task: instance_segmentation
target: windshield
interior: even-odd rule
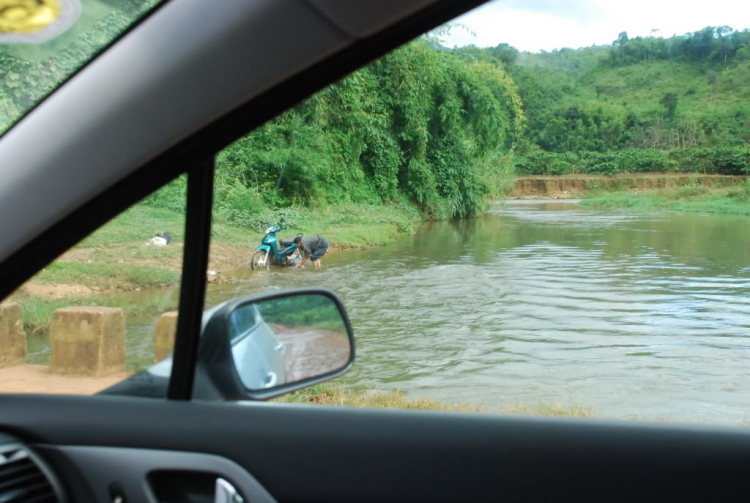
[[[141,17],[158,5],[159,0],[0,0],[0,135],[5,132],[44,98],[52,92]]]

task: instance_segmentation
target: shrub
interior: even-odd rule
[[[673,150],[669,151],[654,149],[625,149],[617,151],[600,152],[588,151],[575,153],[571,152],[558,153],[541,151],[517,158],[514,165],[517,175],[560,175],[570,173],[584,173],[614,175],[620,173],[633,173],[654,172],[658,173],[675,172],[732,175],[750,175],[750,146],[736,146],[734,147],[708,147]]]
[[[540,151],[517,159],[515,165],[516,173],[523,175],[561,175],[578,172],[579,157],[573,152],[557,153]]]
[[[587,172],[594,174],[602,174],[606,175],[613,176],[618,173],[618,167],[617,163],[610,161],[606,162],[603,162],[592,165]]]
[[[669,155],[680,164],[680,171],[689,172],[698,172],[710,174],[741,175],[750,173],[750,147],[742,146],[740,147],[725,147],[695,148],[673,151]]]

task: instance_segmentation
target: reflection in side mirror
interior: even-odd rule
[[[355,354],[353,333],[343,305],[331,291],[318,288],[306,288],[266,295],[235,298],[215,306],[204,313],[203,326],[197,357],[192,398],[203,400],[264,400],[340,376],[352,366]],[[161,398],[167,394],[172,367],[172,355],[144,371],[101,392],[105,394],[156,397]]]
[[[318,293],[303,293],[247,303],[237,306],[229,315],[229,335],[235,367],[242,383],[249,392],[259,391],[288,386],[345,371],[351,363],[353,354],[352,339],[348,323],[338,304],[332,297]]]

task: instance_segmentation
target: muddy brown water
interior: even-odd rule
[[[241,295],[293,287],[325,286],[338,294],[348,308],[356,334],[357,360],[353,369],[340,380],[350,386],[401,390],[412,396],[424,396],[452,403],[463,402],[493,408],[513,403],[580,405],[591,406],[600,417],[661,419],[709,423],[737,424],[750,419],[750,218],[716,215],[657,213],[589,209],[571,201],[532,201],[498,203],[486,216],[472,220],[434,223],[422,233],[386,246],[323,257],[323,270],[276,269],[269,272],[235,271],[241,282],[209,286],[209,305]],[[152,356],[153,321],[129,324],[129,366],[146,365]]]

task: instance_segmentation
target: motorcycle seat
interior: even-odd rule
[[[286,248],[292,245],[294,241],[295,237],[299,236],[303,236],[303,234],[298,234],[298,235],[293,237],[285,238],[279,240],[279,244],[282,248]]]
[[[281,247],[285,248],[292,245],[293,243],[294,237],[290,237],[288,238],[284,238],[279,240],[279,245],[280,243]]]

